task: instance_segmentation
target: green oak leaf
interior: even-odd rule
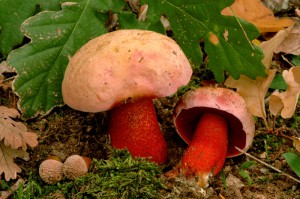
[[[20,29],[22,23],[28,18],[33,15],[40,10],[40,11],[47,10],[60,10],[61,6],[60,4],[69,0],[29,0],[31,1],[25,0],[0,0],[0,52],[6,57],[13,48],[18,45],[22,43],[24,36]]]
[[[0,0],[0,53],[4,54],[3,55],[3,56],[7,56],[9,52],[13,49],[13,47],[21,43],[22,42],[24,37],[20,30],[20,27],[23,21],[34,14],[36,7],[36,2],[35,0],[31,1],[21,0],[14,0],[12,4],[12,0]]]
[[[235,0],[225,0],[221,1],[217,0],[188,0],[184,1],[180,0],[141,0],[141,4],[148,4],[148,9],[147,22],[155,23],[160,20],[160,16],[163,15],[169,20],[175,39],[179,44],[187,56],[193,64],[198,65],[202,64],[202,55],[199,44],[200,39],[204,39],[204,48],[209,60],[208,65],[211,70],[214,74],[217,81],[224,82],[224,71],[229,72],[233,78],[237,79],[243,74],[253,79],[259,76],[265,76],[265,68],[261,61],[263,57],[263,52],[257,47],[250,42],[259,36],[259,32],[255,26],[241,19],[234,17],[221,15],[221,11],[232,4]]]
[[[70,0],[50,0],[52,1],[46,0],[34,0],[37,1],[37,5],[39,8],[39,10],[43,11],[48,10],[53,11],[57,11],[61,10],[61,4],[65,2],[67,2]],[[35,1],[30,1],[31,3]],[[29,3],[29,1],[26,2]]]
[[[105,25],[108,15],[105,13],[98,13],[104,5],[111,0],[82,0],[75,2],[70,2],[62,3],[62,11],[43,11],[28,19],[22,24],[21,29],[24,34],[31,39],[30,43],[18,49],[11,52],[8,57],[8,62],[12,67],[16,69],[18,75],[15,80],[13,86],[14,90],[20,97],[19,104],[19,108],[23,113],[23,117],[32,117],[38,114],[44,114],[48,112],[55,106],[62,105],[63,101],[61,91],[61,85],[65,69],[71,56],[84,44],[91,39],[96,37],[106,32]],[[121,1],[115,1],[119,5]]]
[[[133,13],[128,11],[123,11],[119,13],[118,12],[119,28],[122,29],[137,29],[150,30],[163,34],[165,34],[166,31],[161,22],[159,21],[156,23],[151,23],[140,21],[137,18],[136,14]]]

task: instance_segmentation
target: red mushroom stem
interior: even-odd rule
[[[199,121],[192,141],[189,145],[184,154],[180,167],[181,172],[188,177],[198,176],[198,183],[200,187],[208,187],[208,180],[210,176],[216,176],[221,170],[224,164],[226,158],[228,141],[228,132],[227,121],[223,117],[218,115],[214,113],[206,113],[201,116]]]
[[[121,149],[127,148],[131,154],[135,157],[149,157],[151,161],[158,163],[162,163],[166,161],[167,157],[167,146],[160,128],[158,122],[155,109],[153,102],[151,98],[143,98],[133,102],[127,102],[123,104],[116,107],[110,111],[109,122],[109,127],[108,132],[111,138],[111,142],[113,147]]]

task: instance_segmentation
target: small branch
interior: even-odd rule
[[[295,65],[288,60],[284,55],[281,55],[281,56],[285,62],[286,61],[291,67],[295,67]]]
[[[275,167],[264,162],[255,157],[248,153],[244,151],[237,147],[235,147],[237,150],[243,154],[244,154],[249,157],[262,164],[278,172],[287,177],[292,179],[297,182],[300,183],[300,180],[280,170]]]

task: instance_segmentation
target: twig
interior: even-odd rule
[[[288,60],[284,55],[281,55],[281,56],[285,62],[286,61],[291,67],[295,67],[295,65]]]
[[[249,157],[262,164],[278,172],[287,177],[292,179],[297,182],[300,183],[300,180],[280,170],[275,167],[264,162],[255,157],[248,153],[244,151],[237,147],[235,147],[237,150],[243,154],[244,154]]]

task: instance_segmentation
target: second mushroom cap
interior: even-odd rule
[[[242,97],[232,90],[223,88],[202,87],[197,89],[187,92],[179,102],[178,102],[173,119],[176,128],[178,133],[186,143],[190,143],[193,137],[199,119],[203,113],[208,112],[214,113],[223,116],[227,120],[228,126],[228,142],[227,157],[233,157],[241,154],[235,147],[237,147],[243,150],[247,150],[253,142],[255,127],[252,115],[248,111],[245,103]]]

